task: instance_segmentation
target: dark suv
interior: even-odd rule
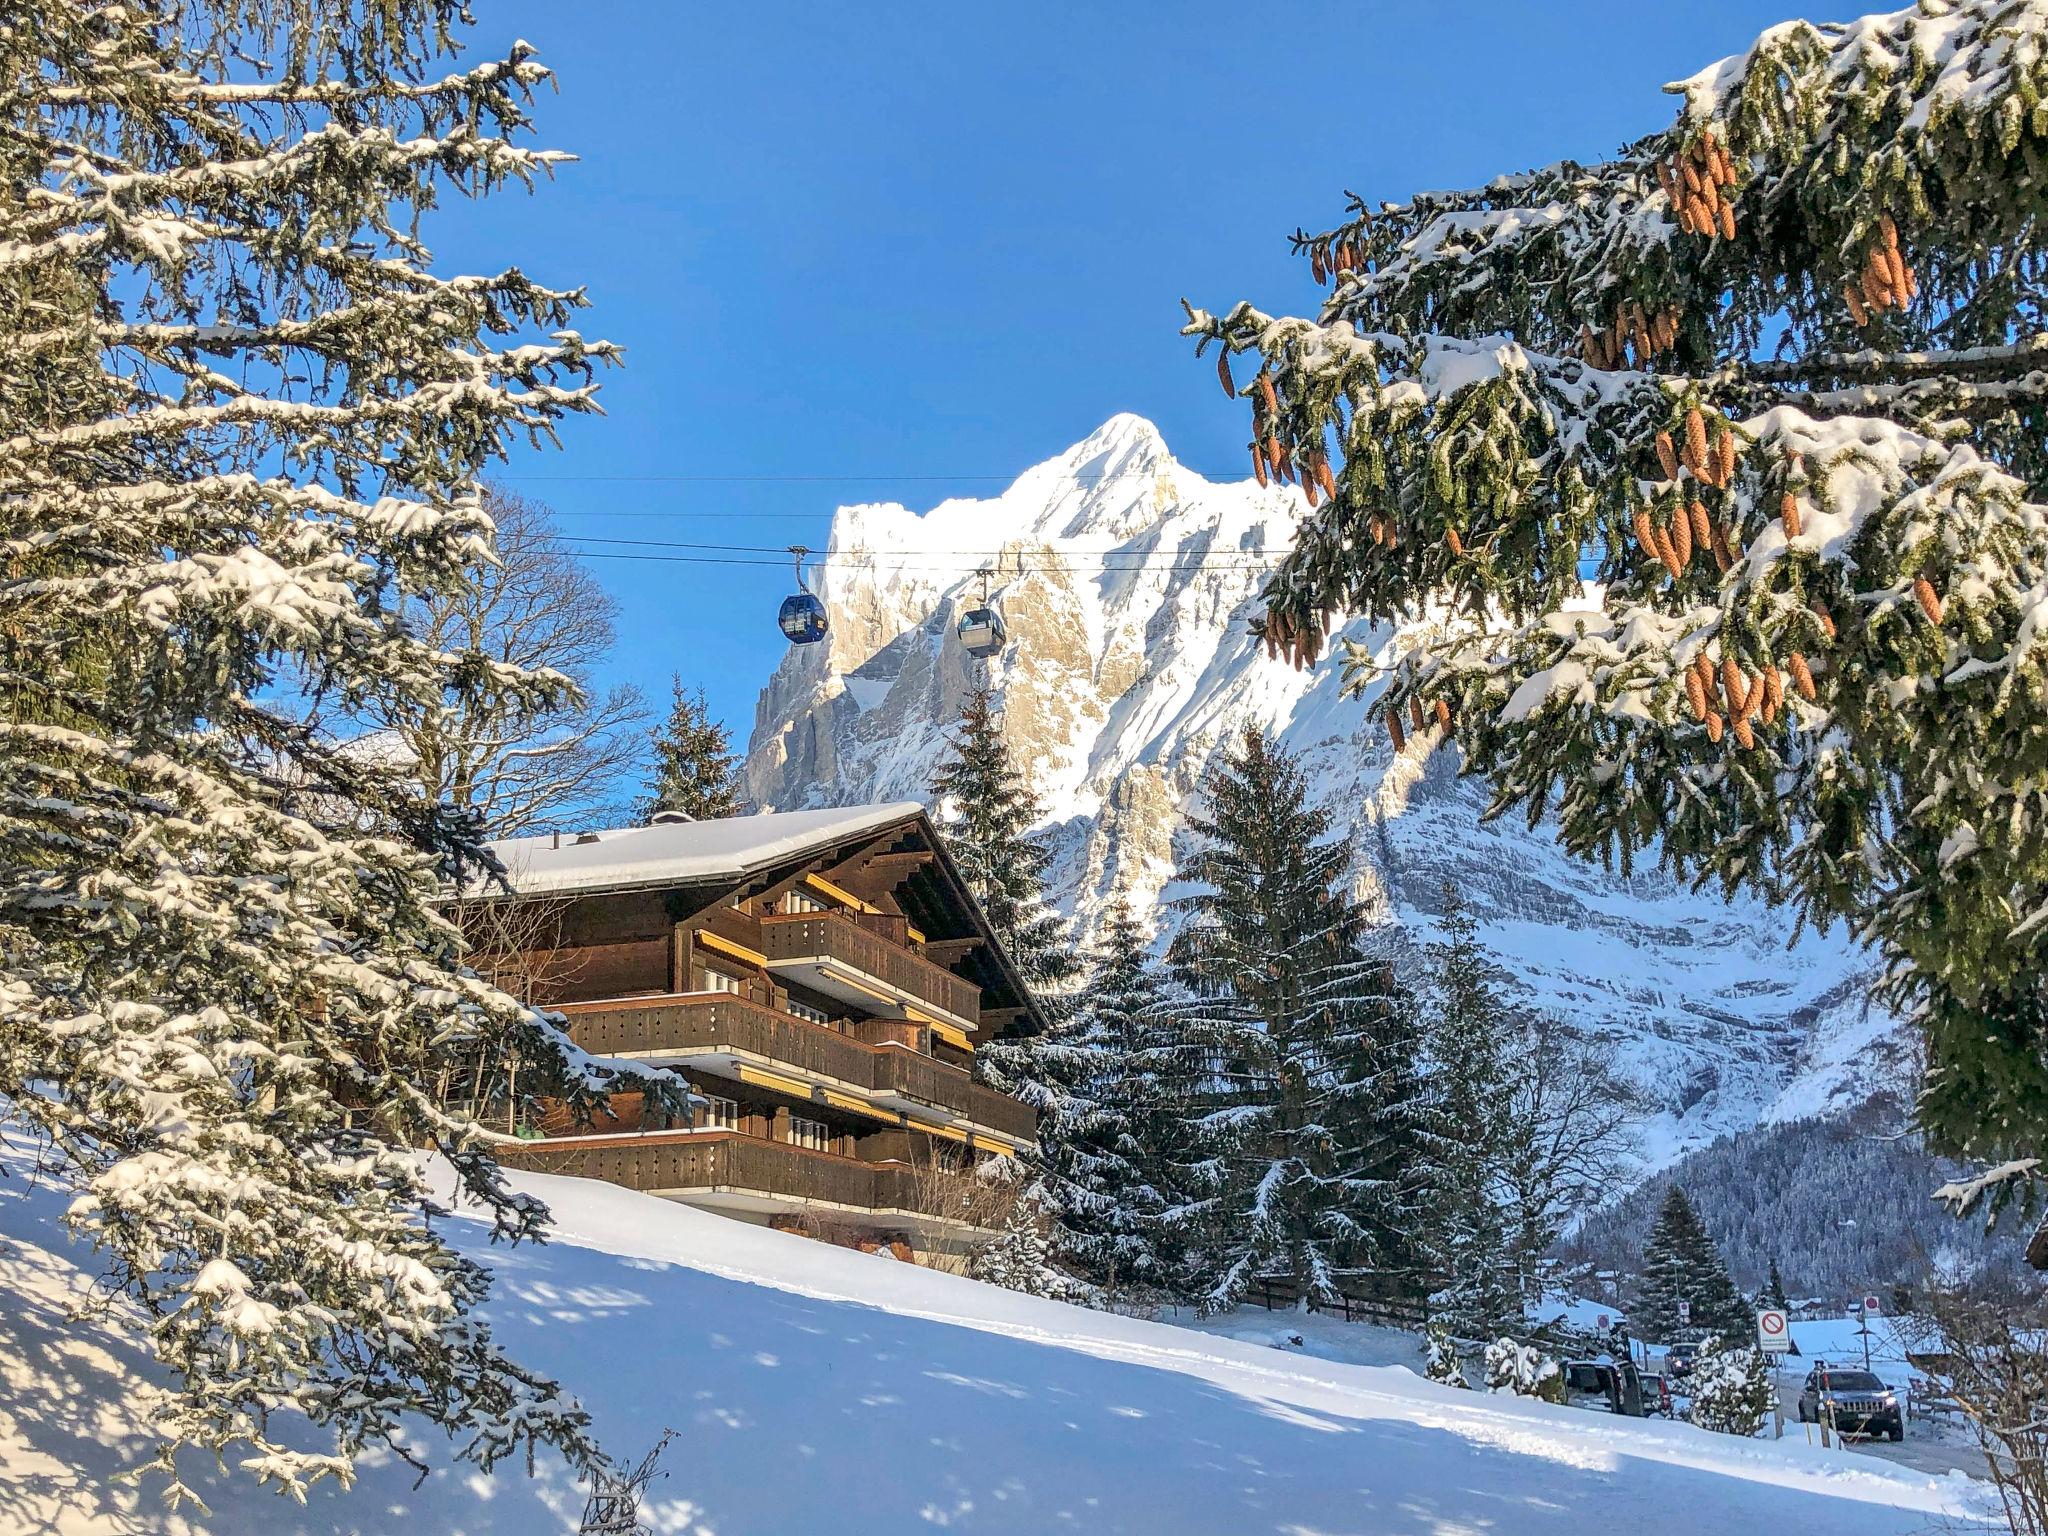
[[[1798,1403],[1798,1417],[1803,1423],[1830,1420],[1839,1432],[1883,1435],[1895,1442],[1904,1439],[1904,1417],[1898,1394],[1873,1373],[1862,1370],[1817,1366],[1808,1376]]]

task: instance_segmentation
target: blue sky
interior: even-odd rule
[[[745,545],[822,544],[836,504],[990,493],[1123,409],[1149,416],[1191,468],[1238,474],[1243,424],[1178,333],[1180,299],[1310,313],[1315,295],[1285,236],[1335,222],[1349,188],[1378,201],[1572,156],[1589,159],[1668,121],[1675,105],[1658,87],[1733,51],[1785,14],[1780,1],[1448,3],[823,6],[482,0],[474,46],[494,51],[523,36],[557,72],[559,93],[539,97],[540,141],[583,157],[530,198],[513,191],[443,219],[434,242],[445,269],[515,263],[545,280],[587,285],[593,304],[583,330],[626,347],[626,366],[606,376],[605,417],[571,424],[563,451],[519,456],[504,478],[552,506],[571,535]],[[664,700],[672,671],[701,686],[743,746],[758,689],[784,649],[772,621],[788,568],[658,563],[619,547],[592,565],[624,609],[615,675]]]

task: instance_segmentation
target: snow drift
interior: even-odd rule
[[[481,1223],[452,1222],[455,1239],[485,1256],[499,1277],[490,1315],[516,1355],[556,1374],[592,1409],[599,1432],[622,1458],[636,1458],[666,1426],[680,1430],[643,1517],[656,1532],[720,1536],[809,1531],[1254,1532],[1416,1536],[1483,1530],[1502,1536],[1582,1536],[1590,1509],[1605,1528],[1687,1536],[1780,1529],[1812,1536],[1902,1536],[1982,1514],[1980,1486],[1956,1475],[1938,1479],[1792,1441],[1776,1446],[1435,1387],[1404,1368],[1345,1365],[1025,1297],[874,1256],[859,1255],[599,1184],[522,1175],[514,1181],[553,1202],[561,1227],[548,1247],[490,1250]],[[0,1371],[0,1533],[417,1533],[421,1536],[517,1536],[573,1530],[583,1496],[561,1467],[450,1470],[445,1445],[421,1444],[438,1469],[421,1485],[395,1460],[368,1467],[352,1494],[322,1488],[305,1508],[193,1468],[212,1512],[175,1515],[117,1473],[145,1461],[150,1444],[139,1415],[149,1377],[133,1344],[107,1324],[68,1321],[91,1262],[57,1227],[63,1196],[15,1177],[0,1184]]]

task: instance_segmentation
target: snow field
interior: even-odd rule
[[[1909,1473],[1850,1453],[1735,1441],[1681,1425],[1647,1424],[1436,1388],[1402,1366],[1345,1364],[1208,1333],[1068,1307],[757,1228],[601,1184],[523,1175],[515,1180],[555,1205],[558,1237],[546,1247],[490,1250],[481,1225],[458,1218],[453,1235],[489,1259],[500,1279],[490,1312],[507,1347],[578,1392],[615,1455],[635,1459],[666,1426],[680,1431],[644,1516],[657,1532],[712,1536],[809,1531],[1291,1532],[1330,1536],[1529,1536],[1584,1531],[1586,1514],[1671,1536],[1769,1527],[1814,1536],[1899,1536],[1982,1514],[1981,1490],[1966,1479]],[[57,1225],[61,1192],[0,1183],[0,1281],[15,1300],[0,1312],[0,1532],[190,1536],[205,1532],[536,1536],[573,1529],[582,1491],[545,1458],[533,1480],[511,1466],[488,1478],[450,1464],[447,1446],[421,1445],[437,1468],[420,1488],[395,1460],[367,1467],[354,1494],[319,1491],[304,1509],[190,1466],[213,1511],[175,1515],[115,1475],[148,1455],[138,1408],[148,1375],[134,1346],[106,1326],[66,1319],[91,1270]],[[1231,1320],[1231,1331],[1293,1331],[1290,1315],[1254,1313]],[[1361,1351],[1393,1347],[1362,1329]]]

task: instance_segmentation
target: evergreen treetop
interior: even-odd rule
[[[667,717],[651,734],[653,761],[642,819],[664,812],[678,812],[698,821],[739,815],[745,805],[738,760],[725,727],[711,716],[702,688],[687,691],[679,674],[672,679],[672,707]]]
[[[1338,615],[1443,615],[1393,665],[1354,646],[1343,660],[1350,689],[1379,694],[1392,735],[1454,736],[1469,770],[1490,780],[1494,812],[1554,813],[1566,848],[1623,863],[1649,849],[1682,875],[1789,900],[1806,920],[1844,920],[1886,959],[1885,999],[1925,1029],[1931,1066],[1920,1117],[1945,1151],[2024,1162],[2048,1143],[2048,811],[2048,629],[2035,619],[2048,583],[2048,377],[2039,274],[2047,228],[2048,58],[2036,9],[1999,0],[1928,0],[1838,27],[1789,22],[1678,86],[1677,120],[1595,165],[1569,162],[1378,208],[1356,199],[1342,223],[1294,242],[1332,294],[1314,320],[1191,309],[1187,333],[1219,346],[1226,393],[1246,385],[1256,473],[1298,480],[1315,512],[1266,589],[1268,648],[1312,663]],[[1967,1190],[1996,1197],[2025,1172]]]
[[[1671,1185],[1646,1246],[1635,1325],[1641,1336],[1669,1342],[1692,1330],[1737,1343],[1748,1341],[1754,1332],[1752,1310],[1734,1284],[1715,1245],[1681,1187]],[[1680,1302],[1686,1303],[1686,1317],[1680,1319]]]
[[[1364,913],[1346,889],[1350,850],[1329,836],[1330,813],[1308,804],[1300,767],[1251,727],[1219,758],[1205,786],[1207,807],[1187,820],[1198,844],[1183,873],[1198,889],[1180,903],[1186,919],[1169,950],[1169,963],[1189,998],[1182,1017],[1190,1045],[1206,1059],[1189,1118],[1214,1170],[1213,1191],[1201,1203],[1209,1307],[1233,1305],[1253,1279],[1275,1269],[1292,1277],[1305,1296],[1328,1299],[1345,1273],[1396,1266],[1408,1256],[1406,1208],[1412,1177],[1413,1041],[1408,1001],[1385,964],[1363,951]]]
[[[1082,968],[1063,919],[1045,900],[1044,878],[1051,854],[1030,832],[1040,815],[1037,799],[1025,777],[1012,760],[992,694],[985,684],[978,684],[968,696],[947,757],[932,780],[935,819],[959,871],[1022,976],[1054,1011]]]

